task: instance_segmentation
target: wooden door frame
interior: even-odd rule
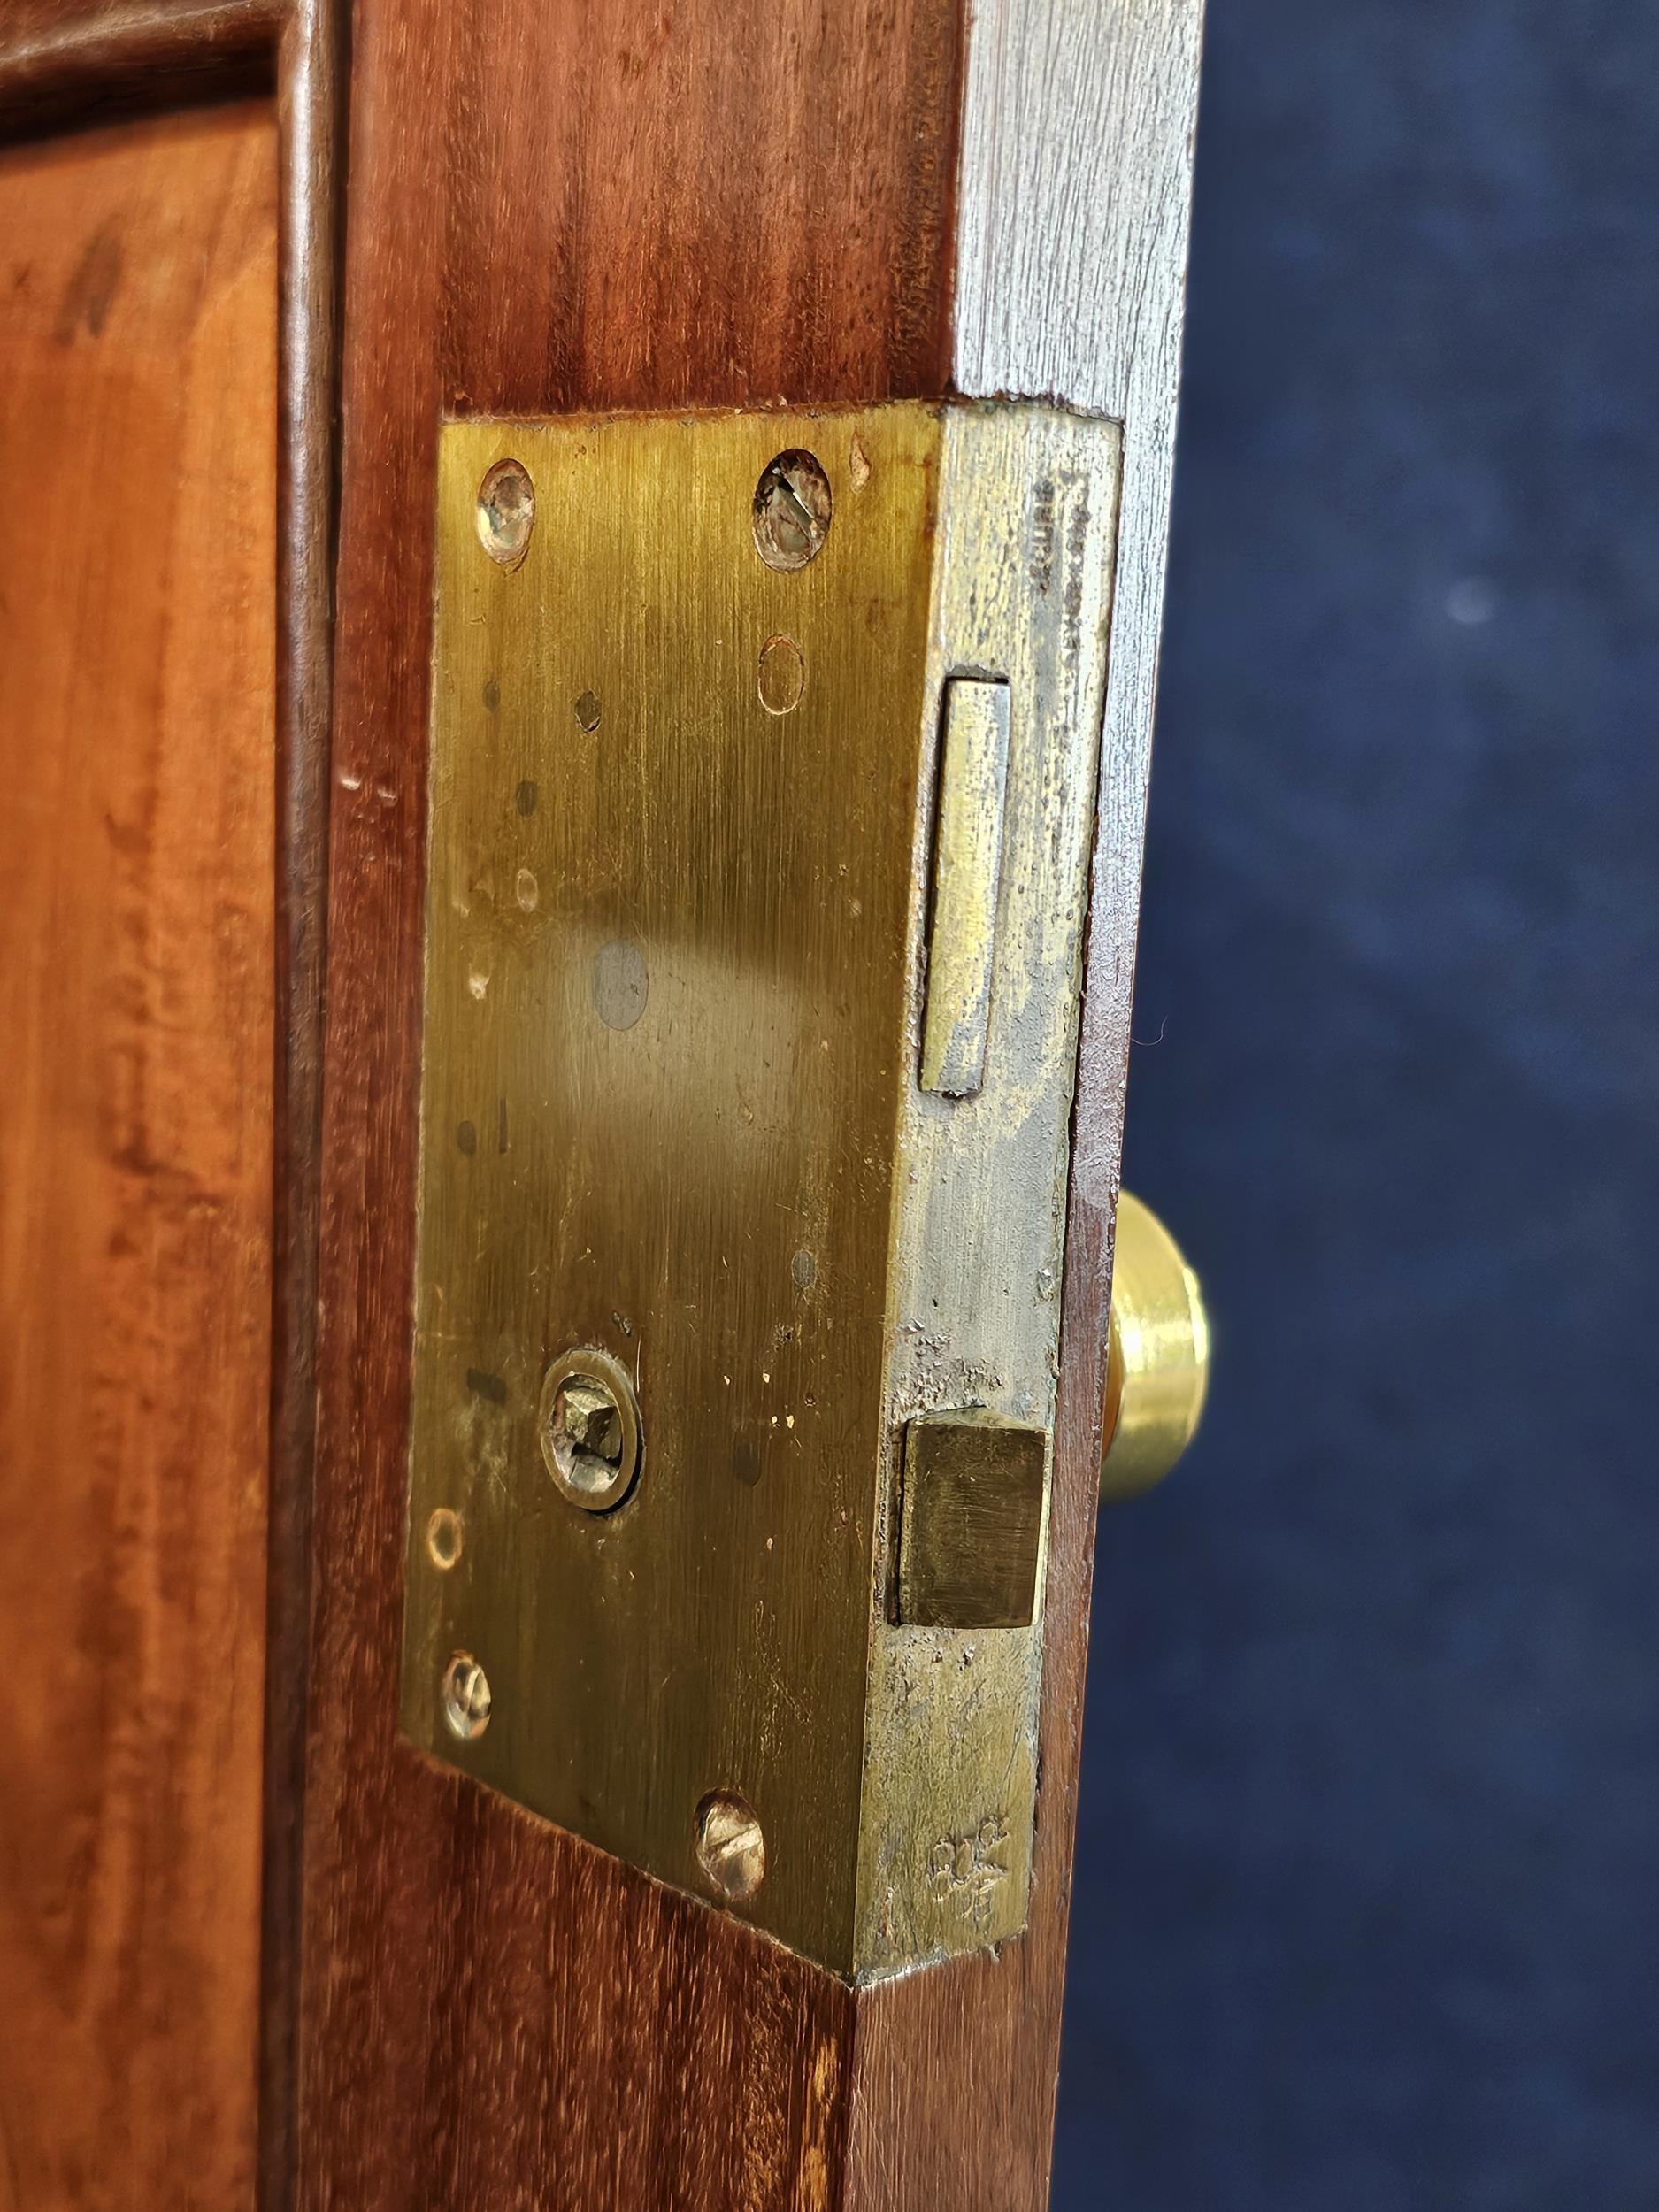
[[[1035,2212],[1048,2200],[1101,1442],[1102,1402],[1157,640],[1168,518],[1202,0],[587,0],[581,10],[359,0],[354,76],[334,824],[301,2200],[531,2200],[593,2212],[734,2202],[815,2212]],[[1106,704],[1064,1282],[1062,1355],[1041,1721],[1041,1780],[1028,1932],[999,1953],[854,1990],[424,1758],[396,1730],[412,1295],[435,444],[444,416],[877,403],[897,398],[1050,400],[1124,424],[1125,468]]]
[[[760,1975],[780,2032],[826,2071],[758,2087],[763,2118],[787,2139],[793,2201],[862,2212],[1034,2204],[1047,2196],[1087,1643],[1111,1250],[1179,351],[1201,0],[979,0],[966,50],[957,47],[908,96],[933,119],[909,181],[925,197],[946,163],[947,235],[912,294],[893,298],[902,337],[820,332],[814,353],[781,366],[771,334],[740,287],[712,303],[730,319],[734,377],[691,396],[713,404],[917,396],[1051,399],[1125,425],[1124,484],[1075,1122],[1041,1724],[1042,1788],[1031,1930],[1002,1955],[851,1993],[700,1909],[649,1901],[626,1870],[466,1797],[430,1830],[421,1860],[465,1884],[490,1852],[511,1892],[472,1924],[485,1959],[524,1968],[548,1870],[647,1917],[672,1981],[725,2032]],[[376,262],[397,197],[452,157],[440,107],[443,82],[398,36],[420,12],[413,0],[358,0],[366,69],[354,89],[353,262],[368,303],[345,388],[357,393],[357,495],[367,542],[342,565],[345,634],[356,664],[333,657],[349,0],[34,0],[22,24],[0,27],[0,142],[198,101],[273,92],[280,120],[279,842],[273,1421],[266,1700],[259,2193],[265,2212],[287,2212],[301,2153],[302,1946],[326,1953],[383,1899],[342,1863],[329,1830],[344,1793],[408,1787],[383,1713],[348,1740],[345,1721],[311,1707],[312,1667],[373,1658],[391,1486],[357,1495],[397,1455],[394,1436],[366,1460],[352,1425],[392,1425],[407,1359],[408,1188],[383,1086],[401,1112],[411,1100],[414,1018],[406,958],[376,968],[385,941],[404,956],[417,911],[430,489],[417,454],[396,449],[401,490],[380,482],[387,439],[367,435],[364,412],[399,403],[374,382]],[[681,403],[536,351],[534,320],[490,319],[512,289],[546,280],[534,268],[553,220],[545,208],[468,210],[488,269],[465,279],[497,334],[493,361],[477,348],[402,356],[427,394],[419,440],[442,409]],[[307,2021],[313,2149],[348,2176],[372,2154],[341,2033],[319,1980]],[[788,188],[828,272],[869,211],[856,165],[834,175],[808,134]],[[333,829],[337,943],[328,1030],[332,1167],[322,1171],[325,926],[335,685],[358,789]],[[521,2048],[484,2100],[515,2144],[544,2147],[561,2124]],[[480,2177],[514,2154],[485,2147],[483,2127],[451,2115],[444,2154],[456,2173]],[[457,23],[444,40],[494,35],[506,109],[539,96],[514,69],[512,26]],[[629,142],[642,184],[675,200],[695,241],[698,212],[653,154],[647,134]],[[395,710],[375,695],[372,663],[394,649],[419,664]],[[626,5],[601,9],[649,99],[656,34],[623,47]],[[695,0],[680,12],[680,36],[710,42],[730,0]],[[373,541],[389,517],[410,526],[396,589]],[[326,1537],[332,1605],[313,1606],[313,1511]],[[406,239],[408,317],[431,312],[431,287]],[[712,2175],[736,2154],[687,2123]],[[964,25],[965,0],[918,0],[919,14]],[[488,2029],[480,1964],[458,2000]],[[320,2116],[340,2098],[342,2148],[320,2145]],[[321,1360],[316,1333],[319,1279],[333,1288]],[[319,1272],[319,1222],[326,1205],[331,1250]],[[329,2198],[331,2177],[313,2172],[307,2202]]]
[[[348,0],[46,0],[19,23],[0,24],[0,146],[89,129],[137,115],[257,95],[275,96],[279,144],[275,955],[272,1367],[265,1663],[257,2191],[264,2212],[280,2212],[292,2201],[295,2175],[300,1893],[310,1629],[319,1155],[338,427],[338,328]]]

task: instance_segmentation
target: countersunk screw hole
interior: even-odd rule
[[[631,1379],[618,1361],[595,1347],[570,1352],[552,1365],[543,1379],[539,1418],[542,1455],[557,1488],[568,1502],[593,1514],[608,1511],[627,1496],[641,1461],[640,1411]]]
[[[827,537],[832,518],[832,497],[827,476],[816,457],[804,449],[788,449],[776,456],[761,474],[753,500],[753,529],[756,545],[762,559],[772,569],[787,572],[803,568],[817,556]]]
[[[442,1571],[448,1571],[456,1565],[461,1555],[464,1540],[463,1524],[459,1515],[447,1507],[434,1509],[428,1520],[426,1534],[426,1549],[433,1565]]]
[[[487,473],[478,492],[476,521],[480,541],[491,557],[505,568],[515,568],[525,559],[534,522],[534,491],[528,472],[518,460],[508,458],[496,462]]]

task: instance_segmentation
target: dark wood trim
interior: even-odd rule
[[[333,683],[334,577],[338,503],[340,282],[349,0],[293,0],[280,30],[278,77],[280,143],[279,744],[277,1178],[265,1696],[265,1749],[258,2195],[261,2212],[287,2212],[296,2187],[296,2090],[301,1941],[301,1887],[310,1644],[322,1051]]]
[[[97,6],[70,11],[60,23],[12,31],[0,25],[0,140],[32,137],[73,126],[84,127],[134,111],[158,110],[274,88],[278,42],[288,12],[288,0],[150,0],[150,4]]]
[[[339,409],[337,376],[349,0],[151,0],[151,5],[83,5],[49,27],[0,31],[0,142],[95,127],[132,114],[263,91],[277,96],[280,152],[277,627],[277,998],[274,1133],[273,1379],[268,1544],[258,2197],[261,2212],[285,2212],[295,2193],[295,2089],[299,2006],[300,1882],[310,1624],[318,1226]]]

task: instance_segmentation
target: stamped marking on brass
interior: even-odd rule
[[[805,662],[800,648],[792,637],[780,634],[769,638],[762,647],[757,664],[757,688],[762,703],[771,714],[780,718],[793,712],[801,702],[806,681]]]
[[[990,1924],[995,1893],[1010,1878],[1006,1855],[1010,1831],[1006,1821],[998,1816],[987,1816],[971,1833],[943,1836],[933,1844],[927,1859],[927,1886],[931,1894],[963,1919],[980,1927]]]

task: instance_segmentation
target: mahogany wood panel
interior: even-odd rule
[[[942,390],[949,371],[949,286],[961,30],[956,0],[779,0],[761,11],[698,0],[666,11],[640,0],[485,6],[480,0],[362,0],[354,46],[326,1104],[311,1773],[308,1786],[301,2201],[311,2206],[557,2207],[583,2212],[832,2208],[841,2202],[855,2001],[842,1987],[770,1945],[425,1763],[396,1733],[410,1346],[434,440],[441,411],[878,399]]]
[[[314,2205],[1033,2212],[1046,2202],[1162,523],[1136,527],[1132,628],[1113,675],[1077,1133],[1043,1711],[1043,1783],[1030,1933],[1000,1955],[860,1995],[428,1764],[396,1733],[406,1463],[434,427],[442,411],[879,400],[950,388],[953,237],[964,9],[957,0],[359,0],[350,186],[311,1760],[308,1808],[303,2202]],[[1048,196],[1074,222],[1079,189],[1143,280],[1092,286],[1092,321],[1066,323],[1079,377],[1090,357],[1134,364],[1131,435],[1166,477],[1190,115],[1192,0],[981,9],[1018,70],[1060,111],[1079,88],[1113,124]],[[975,188],[994,193],[1062,126],[1059,112],[1022,113]],[[1176,204],[1153,208],[1143,155],[1176,178]],[[1167,480],[1132,491],[1136,513],[1159,518]],[[1067,373],[1050,391],[1120,411]],[[976,296],[976,373],[995,353]],[[1026,388],[1018,363],[974,389]]]
[[[0,1724],[0,2200],[8,2212],[160,2204],[219,2212],[251,2201],[255,2151],[265,1544],[272,1298],[277,288],[276,118],[263,104],[120,128],[0,157],[0,1028],[7,1073],[0,1095],[0,1607],[13,1675]]]

